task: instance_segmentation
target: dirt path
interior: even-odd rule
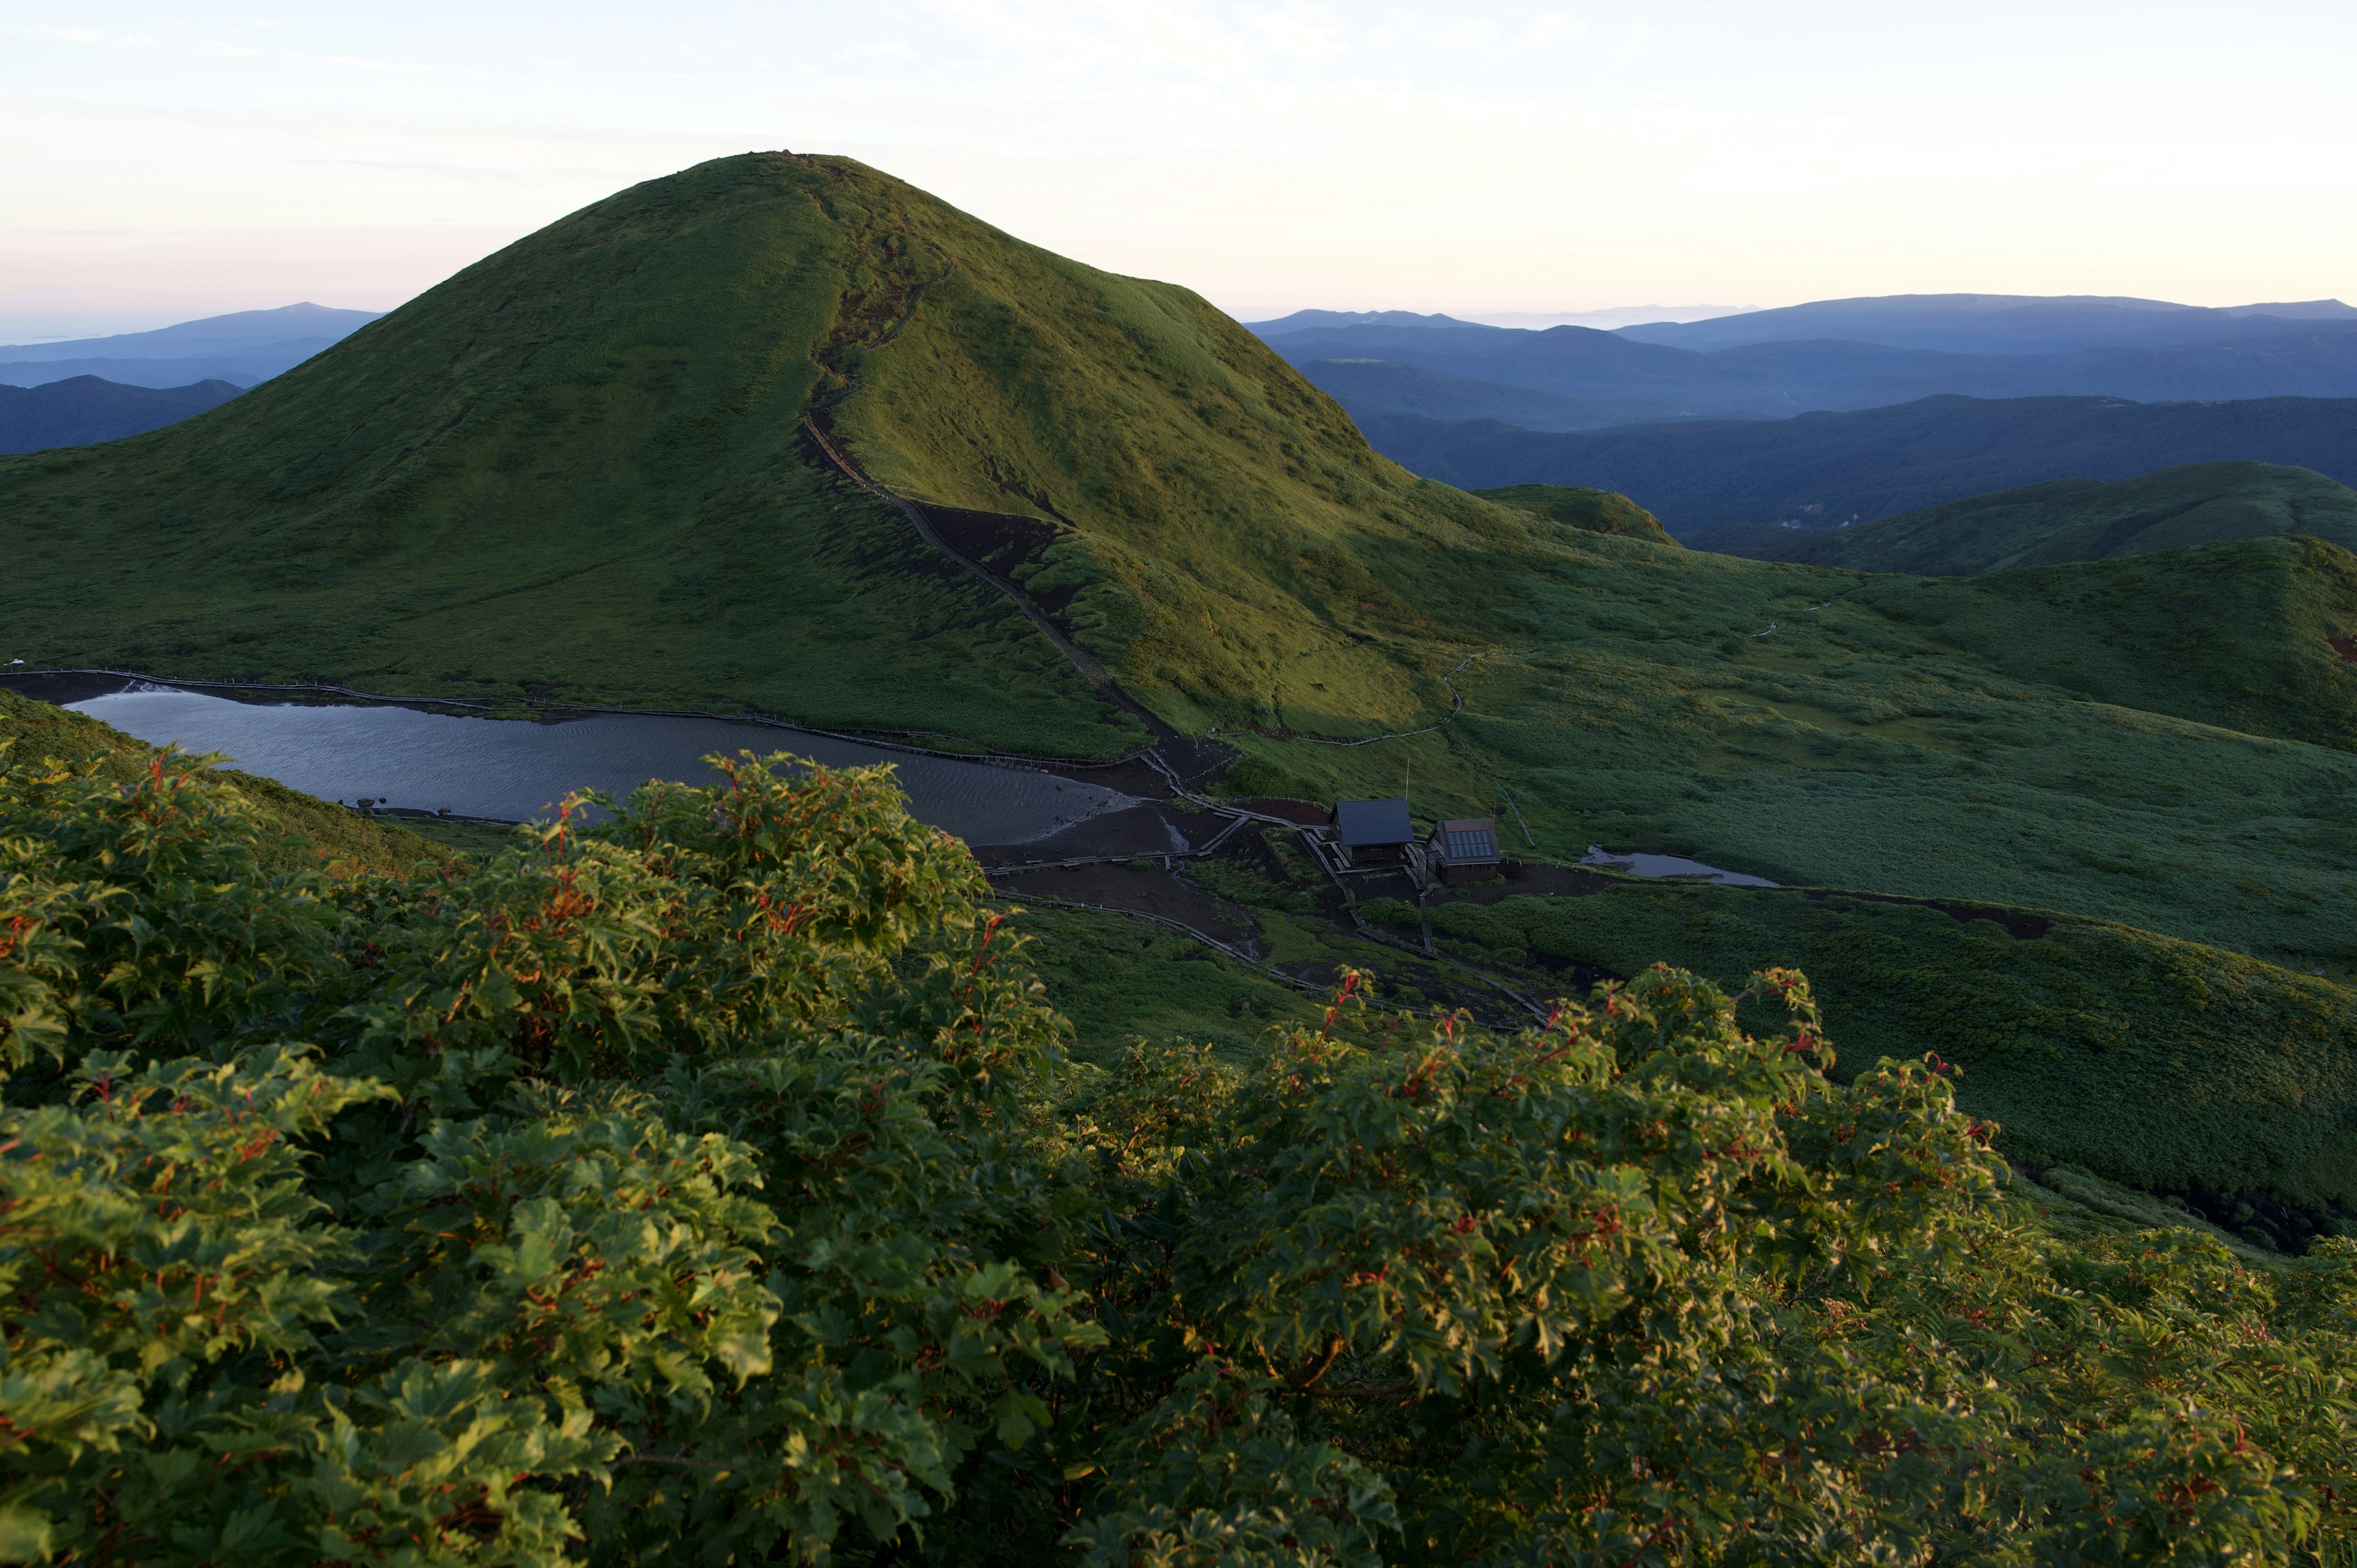
[[[1142,718],[1148,716],[1118,688],[1112,674],[1071,641],[1021,588],[951,545],[939,532],[919,506],[888,488],[869,478],[823,434],[807,413],[801,418],[804,431],[822,452],[847,479],[896,508],[927,542],[1012,602],[1088,682],[1122,707]]]

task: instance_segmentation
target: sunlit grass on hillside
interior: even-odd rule
[[[1981,495],[1846,529],[1802,530],[1760,527],[1720,531],[1707,544],[1754,558],[1799,561],[1865,571],[1964,575],[2023,567],[2114,558],[2242,538],[2301,534],[2357,549],[2357,492],[2310,469],[2249,461],[2184,464],[2108,484],[2091,479],[2061,479]]]
[[[1779,880],[2068,909],[2342,976],[2357,963],[2357,757],[2348,750],[2357,680],[2325,639],[2354,619],[2352,558],[2315,541],[2263,540],[2081,568],[1940,582],[1753,564],[1593,536],[1547,553],[1490,557],[1483,585],[1499,637],[1456,680],[1468,703],[1451,732],[1349,749],[1236,734],[1252,758],[1234,777],[1238,789],[1333,796],[1412,789],[1419,813],[1498,815],[1517,849],[1566,860],[1590,844],[1685,854]],[[1437,724],[1448,710],[1440,703],[1388,715],[1399,730]],[[1469,591],[1455,575],[1428,574],[1430,596]],[[1429,647],[1426,668],[1462,651],[1463,643]]]

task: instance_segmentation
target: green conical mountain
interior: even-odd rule
[[[221,411],[143,439],[0,464],[0,506],[16,569],[5,606],[19,653],[43,662],[117,663],[184,674],[317,674],[400,692],[459,681],[643,701],[744,703],[819,722],[941,730],[1040,751],[1112,751],[1136,735],[1000,596],[927,548],[889,507],[842,480],[802,428],[807,414],[875,478],[924,502],[1041,519],[1049,527],[977,545],[1055,611],[1082,645],[1184,725],[1251,717],[1302,667],[1415,614],[1361,557],[1405,551],[1432,560],[1458,542],[1524,531],[1504,514],[1375,457],[1340,410],[1234,323],[1184,289],[1109,274],[1050,255],[854,161],[770,153],[724,159],[623,191],[508,248]],[[1436,696],[1421,657],[1357,659],[1329,718]]]
[[[2012,568],[2120,558],[2179,547],[2273,535],[2306,534],[2357,549],[2357,492],[2309,469],[2255,462],[2212,462],[2177,466],[2123,481],[2059,480],[1990,493],[1846,529],[1810,531],[1755,527],[1716,531],[1696,540],[1696,546],[1760,559],[1806,562],[1862,571],[1968,576]]]

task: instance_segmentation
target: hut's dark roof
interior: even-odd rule
[[[1346,848],[1408,843],[1415,836],[1407,801],[1403,798],[1338,801],[1334,811],[1338,839]]]
[[[1493,819],[1454,819],[1442,822],[1435,832],[1442,852],[1449,860],[1463,862],[1488,860],[1500,858]]]

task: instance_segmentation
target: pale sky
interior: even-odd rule
[[[1209,0],[778,0],[775,4],[414,0],[394,5],[0,1],[0,343],[121,330],[296,301],[387,309],[496,247],[625,185],[719,155],[778,146],[859,156],[1025,238],[1102,267],[1187,284],[1245,319],[1306,307],[1546,313],[1699,301],[1771,305],[1851,295],[1948,291],[2128,294],[2212,305],[2357,295],[2357,1],[1660,0],[1656,3],[1218,4]]]

